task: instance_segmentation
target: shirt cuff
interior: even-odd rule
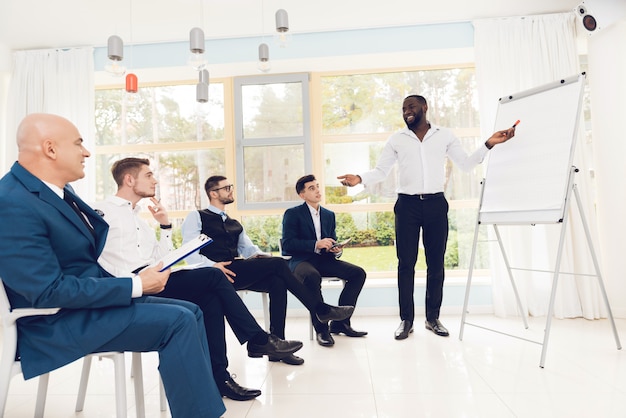
[[[143,294],[143,287],[141,279],[139,275],[135,274],[131,277],[132,281],[132,290],[131,297],[133,298],[137,298],[142,296]]]

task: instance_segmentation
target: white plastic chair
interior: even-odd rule
[[[38,315],[49,315],[56,314],[60,308],[46,308],[42,309],[32,308],[23,308],[11,310],[10,304],[3,284],[0,277],[0,316],[2,323],[3,332],[2,349],[2,356],[0,360],[0,416],[4,416],[10,381],[16,375],[22,373],[20,360],[16,360],[17,344],[17,327],[16,323],[17,319],[24,317]],[[47,373],[39,376],[39,380],[35,412],[35,418],[43,417],[49,378],[49,374]]]
[[[260,293],[262,298],[262,303],[264,318],[265,329],[268,333],[270,329],[270,316],[269,311],[268,292],[261,292],[253,291],[256,293]],[[250,291],[245,289],[243,290],[238,290],[237,292],[242,299],[243,295],[248,293]]]
[[[2,355],[0,362],[0,417],[4,416],[10,381],[16,375],[21,373],[21,362],[15,359],[17,350],[17,329],[16,320],[22,317],[38,315],[52,315],[58,312],[60,308],[29,308],[11,309],[4,285],[0,277],[0,315],[3,330]],[[91,361],[94,356],[112,359],[115,364],[116,412],[118,418],[126,417],[127,412],[125,374],[125,367],[124,352],[107,352],[87,355],[84,359],[83,370],[76,407],[76,411],[82,410],[84,403]],[[140,353],[133,353],[134,359],[138,357],[139,361],[133,361],[135,376],[135,393],[137,408],[137,418],[145,417],[143,386]],[[49,379],[49,373],[39,376],[38,387],[34,418],[43,418]],[[161,386],[161,410],[165,410],[165,397],[162,385]]]
[[[106,352],[104,353],[95,353],[84,357],[80,383],[79,388],[75,411],[79,412],[83,409],[92,360],[94,357],[111,359],[114,362],[115,374],[116,417],[126,417],[127,410],[126,403],[125,360],[124,353],[118,352]],[[134,384],[136,408],[136,418],[145,418],[145,408],[142,365],[141,352],[132,352],[132,369],[131,376],[134,380]],[[162,382],[159,378],[160,400],[160,411],[166,411],[166,398]]]
[[[78,412],[83,410],[92,359],[96,357],[100,359],[107,358],[114,362],[115,386],[116,414],[117,418],[123,418],[127,416],[126,384],[125,379],[125,358],[123,352],[102,352],[104,353],[91,354],[84,357],[83,365],[75,410]],[[137,381],[135,382],[136,390],[135,394],[137,401],[140,397],[143,404],[143,392],[137,392]],[[137,417],[140,418],[146,415],[140,415],[138,410]]]

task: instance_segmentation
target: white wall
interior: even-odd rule
[[[626,155],[626,141],[624,130],[626,119],[626,54],[624,48],[620,46],[626,38],[626,19],[591,36],[588,43],[589,71],[589,80],[591,91],[591,104],[597,188],[597,207],[599,238],[599,255],[602,272],[614,315],[622,318],[626,317],[626,271],[624,239],[626,235],[626,163],[624,159]]]
[[[7,140],[12,140],[11,138],[7,138],[6,129],[7,99],[10,75],[11,63],[11,55],[10,50],[0,43],[0,144],[5,144]],[[5,165],[6,157],[4,154],[6,147],[0,147],[0,173],[4,173],[9,169]]]

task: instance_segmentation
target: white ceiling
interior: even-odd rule
[[[98,47],[106,45],[107,38],[114,33],[120,35],[126,44],[136,44],[187,40],[190,29],[195,26],[203,27],[206,39],[254,36],[274,32],[274,12],[281,7],[288,11],[291,33],[298,33],[447,22],[464,21],[481,18],[519,16],[572,11],[582,0],[383,0],[124,0],[0,0],[0,45],[10,50],[52,48],[91,45]]]

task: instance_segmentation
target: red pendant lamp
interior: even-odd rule
[[[136,93],[138,90],[138,80],[137,76],[133,73],[128,73],[126,76],[126,91],[129,93]]]

